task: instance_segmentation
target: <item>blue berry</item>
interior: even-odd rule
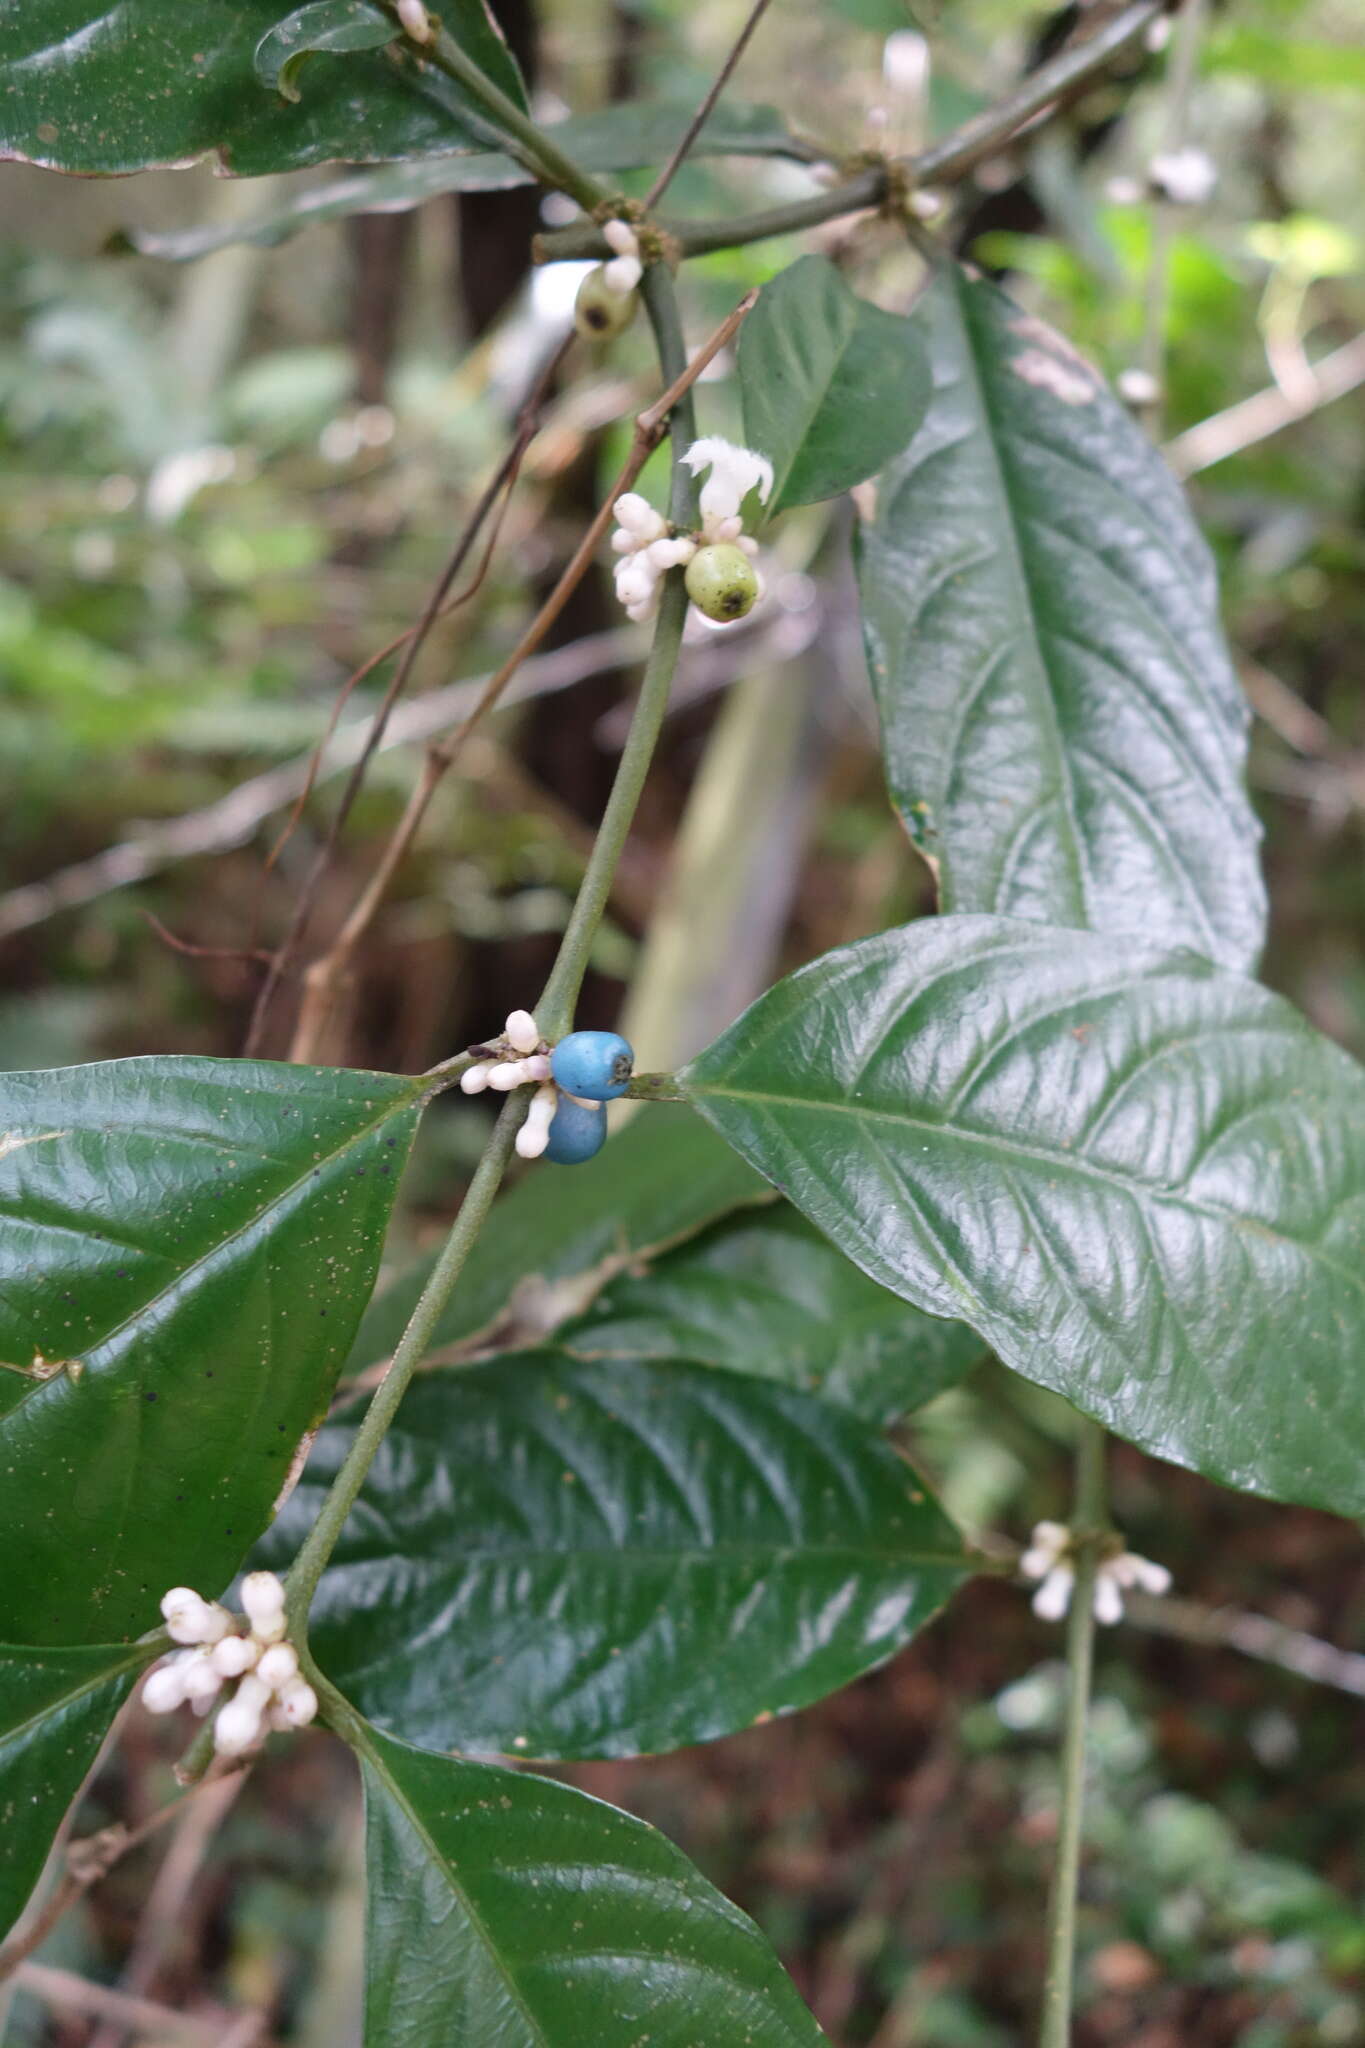
[[[561,1096],[549,1133],[544,1157],[551,1162],[562,1164],[583,1163],[595,1156],[605,1142],[607,1127],[605,1107],[599,1104],[584,1104]]]
[[[561,1089],[572,1095],[598,1102],[613,1100],[625,1093],[631,1077],[634,1057],[632,1048],[620,1034],[601,1031],[576,1031],[563,1038],[552,1052],[552,1070],[554,1079]]]

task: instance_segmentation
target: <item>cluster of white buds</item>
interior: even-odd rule
[[[700,529],[696,534],[674,534],[666,520],[639,493],[625,493],[613,507],[618,524],[610,539],[613,550],[622,557],[615,571],[616,593],[632,621],[646,621],[657,610],[663,577],[672,567],[686,567],[688,594],[699,611],[715,623],[730,623],[745,615],[763,594],[763,580],[753,565],[759,543],[744,532],[740,506],[750,490],[756,489],[765,503],[774,484],[772,465],[764,456],[715,436],[695,441],[681,459],[695,473],[710,468],[699,499]]]
[[[1217,167],[1208,152],[1196,145],[1188,144],[1181,147],[1161,152],[1152,157],[1147,168],[1148,184],[1154,193],[1173,205],[1195,207],[1204,205],[1212,196],[1218,181]]]
[[[206,1602],[189,1587],[173,1587],[159,1603],[173,1642],[188,1646],[156,1666],[144,1683],[142,1701],[151,1713],[169,1713],[187,1703],[200,1715],[207,1713],[226,1683],[237,1681],[233,1695],[214,1720],[214,1745],[219,1754],[240,1755],[253,1746],[265,1732],[305,1726],[315,1718],[319,1704],[314,1690],[300,1674],[297,1652],[287,1640],[283,1584],[274,1573],[262,1571],[247,1575],[241,1590],[247,1630],[238,1632],[232,1615],[218,1603]]]
[[[549,1052],[530,1013],[524,1010],[516,1010],[507,1017],[501,1041],[488,1051],[490,1056],[478,1060],[463,1072],[459,1085],[465,1094],[474,1095],[489,1089],[503,1094],[529,1082],[549,1082],[551,1071]]]
[[[1035,1613],[1045,1620],[1060,1621],[1070,1609],[1076,1574],[1071,1532],[1065,1525],[1045,1520],[1033,1528],[1029,1546],[1019,1561],[1020,1573],[1027,1579],[1039,1582],[1032,1604]],[[1107,1626],[1118,1623],[1123,1617],[1123,1590],[1136,1587],[1153,1595],[1162,1595],[1171,1589],[1171,1576],[1167,1568],[1127,1550],[1104,1558],[1099,1564],[1093,1591],[1093,1609],[1096,1619]]]
[[[629,492],[617,499],[613,508],[618,524],[611,537],[612,550],[622,557],[615,570],[615,593],[632,621],[645,622],[656,612],[664,576],[670,568],[690,564],[699,543],[689,535],[672,535],[667,521],[639,493]]]

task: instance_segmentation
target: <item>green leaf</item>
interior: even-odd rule
[[[496,151],[473,151],[355,172],[291,195],[255,219],[162,232],[131,229],[127,239],[139,252],[174,261],[192,260],[236,242],[274,247],[309,226],[366,211],[404,211],[445,193],[499,191],[533,183],[532,174],[512,157]],[[664,161],[691,121],[695,108],[663,102],[638,102],[607,108],[596,114],[572,117],[546,128],[546,134],[588,171],[607,173]],[[794,139],[773,107],[721,104],[704,126],[689,154],[808,158],[808,147]]]
[[[218,1592],[269,1518],[301,1439],[320,1419],[374,1279],[397,1181],[414,1129],[422,1083],[379,1074],[194,1058],[148,1058],[0,1077],[0,1361],[0,1478],[0,1551],[25,1564],[0,1578],[0,1638],[43,1643],[110,1640],[154,1623],[160,1594],[177,1581]],[[30,1375],[35,1354],[62,1369],[43,1379]]]
[[[297,77],[310,56],[322,53],[340,54],[383,47],[396,39],[395,22],[366,0],[313,0],[270,29],[261,39],[254,54],[254,67],[262,85],[297,103],[301,95]]]
[[[768,514],[837,495],[869,477],[905,446],[923,418],[930,394],[929,371],[922,338],[914,325],[853,295],[829,260],[814,255],[800,258],[764,287],[739,336],[738,363],[746,442],[773,462],[775,478]]]
[[[877,1430],[802,1393],[691,1363],[587,1362],[546,1350],[422,1376],[408,1393],[320,1586],[309,1637],[324,1670],[372,1720],[432,1747],[543,1756],[611,1756],[667,1749],[725,1734],[819,1698],[891,1656],[945,1601],[971,1568],[957,1533]],[[358,1405],[320,1434],[304,1480],[264,1553],[283,1560],[313,1516],[352,1439]]]
[[[60,1823],[87,1776],[117,1710],[130,1690],[139,1669],[159,1652],[154,1644],[36,1649],[0,1645],[0,1837],[5,1847],[0,1862],[0,1940],[19,1918],[40,1875]]]
[[[1235,1487],[1357,1515],[1365,1510],[1365,1074],[1281,999],[1192,955],[1163,953],[1129,936],[1098,937],[979,916],[932,919],[833,952],[777,985],[684,1072],[682,1085],[728,1139],[867,1272],[931,1313],[964,1316],[1007,1363],[1148,1450]]]
[[[559,1330],[558,1343],[577,1357],[682,1358],[769,1379],[819,1395],[874,1421],[886,1422],[911,1411],[962,1379],[983,1354],[983,1343],[967,1325],[924,1315],[869,1279],[786,1203],[733,1215],[656,1261],[646,1273],[631,1269],[609,1283],[586,1314]]]
[[[254,67],[257,48],[285,12],[280,0],[140,0],[0,0],[0,154],[68,171],[117,174],[217,153],[235,175],[276,173],[339,158],[373,161],[441,153],[486,141],[487,117],[474,111],[455,85],[391,43],[385,51],[359,51],[344,62],[319,64],[300,105],[263,92]],[[525,107],[520,75],[481,0],[442,0],[440,12],[449,32],[502,90]]]
[[[825,2039],[755,1926],[707,1883],[674,1845],[640,1821],[567,1786],[505,1769],[434,1756],[368,1731],[361,1754],[366,1800],[368,1889],[366,2039],[371,2048],[432,2048],[439,2042],[485,2048],[737,2048],[817,2048]]]
[[[1252,967],[1263,939],[1264,895],[1257,864],[1258,828],[1242,787],[1247,710],[1219,628],[1214,568],[1177,486],[1140,430],[1071,347],[994,287],[949,268],[923,297],[915,317],[928,334],[936,389],[925,425],[879,481],[876,516],[862,532],[860,574],[866,636],[891,794],[912,836],[937,870],[944,910],[981,911],[1108,931],[1132,928],[1153,942],[1189,946],[1229,967]]]
[[[461,1274],[460,1283],[436,1328],[431,1353],[440,1359],[458,1348],[487,1347],[496,1332],[506,1345],[539,1339],[588,1306],[608,1279],[742,1205],[769,1199],[769,1189],[689,1108],[653,1104],[640,1112],[594,1161],[571,1171],[538,1167],[497,1203]],[[362,1323],[347,1367],[348,1377],[357,1375],[390,1357],[435,1262],[429,1257],[411,1266],[373,1302]]]

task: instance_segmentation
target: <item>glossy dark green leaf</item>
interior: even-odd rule
[[[0,1941],[19,1917],[40,1875],[60,1823],[90,1769],[117,1710],[131,1688],[138,1671],[156,1653],[155,1646],[100,1646],[37,1650],[0,1645],[0,1899]]]
[[[683,1085],[720,1130],[869,1274],[934,1314],[960,1314],[1015,1368],[1147,1449],[1239,1488],[1359,1515],[1365,1508],[1365,1073],[1279,997],[1188,954],[1160,952],[1129,936],[1106,938],[982,916],[930,919],[833,952],[773,988],[682,1075]]]
[[[297,103],[301,96],[300,74],[308,59],[319,54],[343,54],[380,48],[395,40],[394,20],[367,0],[312,0],[267,31],[255,48],[254,67],[262,85]]]
[[[924,296],[913,319],[927,333],[934,370],[934,398],[923,427],[878,481],[876,514],[860,538],[860,577],[866,636],[891,794],[912,836],[938,870],[943,909],[984,911],[1106,931],[1131,928],[1157,944],[1187,945],[1228,967],[1250,968],[1263,941],[1264,897],[1257,865],[1258,829],[1243,786],[1247,710],[1219,628],[1213,563],[1174,481],[1138,426],[1067,343],[987,282],[948,268]]]
[[[775,477],[768,513],[834,496],[871,476],[904,447],[924,417],[930,390],[928,361],[919,327],[854,295],[827,258],[811,255],[799,259],[764,287],[739,336],[738,363],[746,442],[772,461]]]
[[[140,252],[175,261],[191,260],[237,242],[273,247],[312,225],[368,211],[401,212],[445,193],[498,191],[533,183],[532,174],[513,158],[494,150],[431,157],[371,170],[354,171],[325,184],[291,194],[254,219],[165,232],[132,229],[128,239]],[[692,120],[695,108],[666,102],[635,102],[569,118],[546,129],[559,146],[590,172],[613,172],[665,160]],[[689,154],[808,157],[808,148],[793,137],[774,108],[722,102],[702,129]]]
[[[545,1350],[421,1376],[406,1397],[320,1587],[310,1636],[327,1674],[381,1726],[434,1747],[543,1756],[604,1756],[666,1749],[724,1734],[815,1700],[887,1658],[939,1608],[970,1569],[958,1534],[877,1430],[844,1411],[775,1384],[684,1362],[583,1361]],[[313,1515],[350,1442],[359,1405],[321,1433],[303,1481],[264,1555],[283,1559]]]
[[[501,1768],[435,1756],[369,1731],[360,1752],[366,1797],[368,1896],[365,2048],[589,2048],[816,2048],[825,2039],[756,1927],[706,1882],[678,1849],[646,1824],[565,1785]]]
[[[683,1240],[739,1206],[771,1198],[762,1178],[746,1165],[687,1107],[652,1105],[638,1114],[592,1163],[571,1170],[537,1166],[494,1209],[461,1274],[459,1284],[437,1327],[431,1353],[438,1357],[498,1337],[508,1345],[537,1340],[589,1305],[606,1281],[642,1258]],[[390,1357],[435,1261],[428,1257],[409,1268],[374,1300],[362,1323],[346,1370],[353,1376]]]
[[[740,1212],[658,1259],[644,1272],[628,1271],[609,1283],[588,1312],[558,1332],[560,1346],[579,1357],[681,1358],[759,1376],[814,1393],[875,1421],[890,1422],[960,1381],[984,1353],[982,1341],[966,1324],[925,1315],[869,1279],[788,1204],[775,1204]]]
[[[320,1419],[373,1282],[395,1189],[415,1125],[421,1083],[379,1074],[194,1058],[151,1058],[0,1076],[0,1362],[28,1368],[36,1355],[63,1368],[45,1379],[0,1366],[0,1552],[24,1564],[0,1576],[0,1638],[43,1643],[110,1640],[153,1624],[160,1595],[176,1581],[217,1593],[268,1519],[301,1439]]]
[[[263,89],[254,65],[258,45],[290,11],[283,0],[18,0],[0,0],[0,154],[70,171],[111,173],[185,162],[216,152],[237,175],[275,173],[335,159],[378,161],[487,144],[487,117],[476,118],[454,84],[401,53],[401,45],[316,60],[297,106]],[[441,0],[443,23],[500,89],[525,106],[519,73],[481,0]]]

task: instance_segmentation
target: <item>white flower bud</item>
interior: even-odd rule
[[[742,522],[738,513],[712,521],[708,531],[708,537],[714,542],[722,544],[737,542],[742,532]]]
[[[636,231],[627,221],[618,218],[605,221],[602,230],[604,238],[614,254],[620,256],[638,255],[638,239]]]
[[[501,1062],[494,1065],[488,1075],[488,1087],[495,1092],[506,1093],[520,1085],[525,1077],[522,1072],[522,1062],[518,1060],[509,1062]]]
[[[1209,154],[1197,145],[1187,145],[1178,149],[1159,153],[1151,159],[1148,168],[1149,180],[1155,191],[1174,205],[1201,206],[1211,197],[1217,183],[1217,168]]]
[[[318,1699],[313,1689],[303,1678],[296,1678],[288,1684],[280,1696],[279,1703],[281,1714],[288,1727],[300,1727],[310,1724],[318,1712]]]
[[[1051,1621],[1060,1621],[1068,1611],[1074,1582],[1074,1573],[1070,1566],[1062,1565],[1049,1572],[1032,1600],[1033,1611],[1041,1618]]]
[[[639,538],[623,527],[618,526],[611,534],[610,545],[613,552],[619,555],[627,555],[633,553],[640,544]]]
[[[185,1696],[196,1711],[203,1712],[216,1698],[222,1687],[222,1679],[213,1666],[210,1653],[206,1650],[186,1661],[181,1667]]]
[[[523,1055],[533,1054],[540,1042],[540,1033],[533,1016],[525,1010],[516,1010],[507,1017],[504,1035],[514,1050]]]
[[[483,1061],[475,1063],[465,1070],[460,1079],[461,1091],[468,1095],[472,1095],[485,1091],[496,1062]]]
[[[735,543],[749,558],[756,558],[760,551],[759,543],[754,537],[741,532],[735,536]]]
[[[550,1078],[552,1071],[552,1061],[550,1055],[534,1053],[521,1062],[526,1082],[544,1082]]]
[[[187,1697],[184,1672],[177,1663],[165,1663],[153,1670],[144,1682],[141,1696],[144,1707],[153,1714],[163,1714],[173,1712],[183,1704]]]
[[[219,1603],[210,1603],[206,1607],[201,1627],[200,1641],[205,1644],[212,1645],[219,1643],[227,1636],[232,1624],[232,1616]]]
[[[285,1590],[282,1582],[274,1572],[258,1571],[248,1574],[242,1583],[241,1596],[243,1611],[254,1626],[284,1612]]]
[[[1123,1619],[1123,1602],[1120,1587],[1112,1573],[1102,1567],[1095,1581],[1092,1599],[1094,1616],[1102,1625],[1113,1626]]]
[[[686,565],[696,553],[697,543],[691,536],[680,535],[661,539],[649,544],[644,553],[644,558],[655,571],[663,573],[674,567]]]
[[[557,1089],[551,1084],[540,1087],[533,1098],[525,1121],[516,1136],[515,1144],[518,1155],[527,1160],[539,1159],[548,1144],[549,1129],[558,1106]]]
[[[281,1642],[264,1651],[257,1662],[255,1675],[259,1681],[275,1692],[281,1691],[298,1673],[298,1656],[294,1648],[288,1642]]]
[[[640,493],[628,492],[617,499],[613,507],[614,515],[621,526],[645,542],[661,537],[666,529],[666,522]]]
[[[640,604],[649,600],[654,592],[655,577],[644,556],[638,554],[623,561],[615,574],[615,587],[617,596],[622,605]]]
[[[420,44],[425,44],[434,40],[434,30],[423,0],[397,0],[397,14],[401,27],[411,40]]]
[[[254,1622],[251,1633],[258,1645],[265,1647],[283,1640],[287,1633],[287,1622],[285,1614],[281,1612]]]
[[[262,1732],[262,1710],[254,1701],[243,1699],[239,1694],[221,1709],[214,1721],[214,1745],[217,1752],[226,1755],[241,1755],[259,1739]]]
[[[172,1640],[182,1644],[196,1644],[204,1640],[203,1629],[212,1626],[210,1606],[198,1593],[187,1587],[174,1587],[161,1599],[160,1607]]]
[[[602,267],[602,280],[608,290],[621,297],[627,296],[637,288],[643,273],[643,267],[638,257],[633,255],[622,255],[613,258]]]
[[[627,618],[634,623],[644,623],[653,618],[658,609],[659,595],[659,587],[656,583],[648,598],[638,603],[628,604],[625,607]]]
[[[227,1635],[213,1649],[209,1658],[212,1668],[222,1679],[238,1678],[255,1664],[260,1654],[260,1645],[252,1636]]]
[[[1155,404],[1161,396],[1161,387],[1156,377],[1144,368],[1133,366],[1121,371],[1116,380],[1116,388],[1119,395],[1129,405],[1143,407]]]

